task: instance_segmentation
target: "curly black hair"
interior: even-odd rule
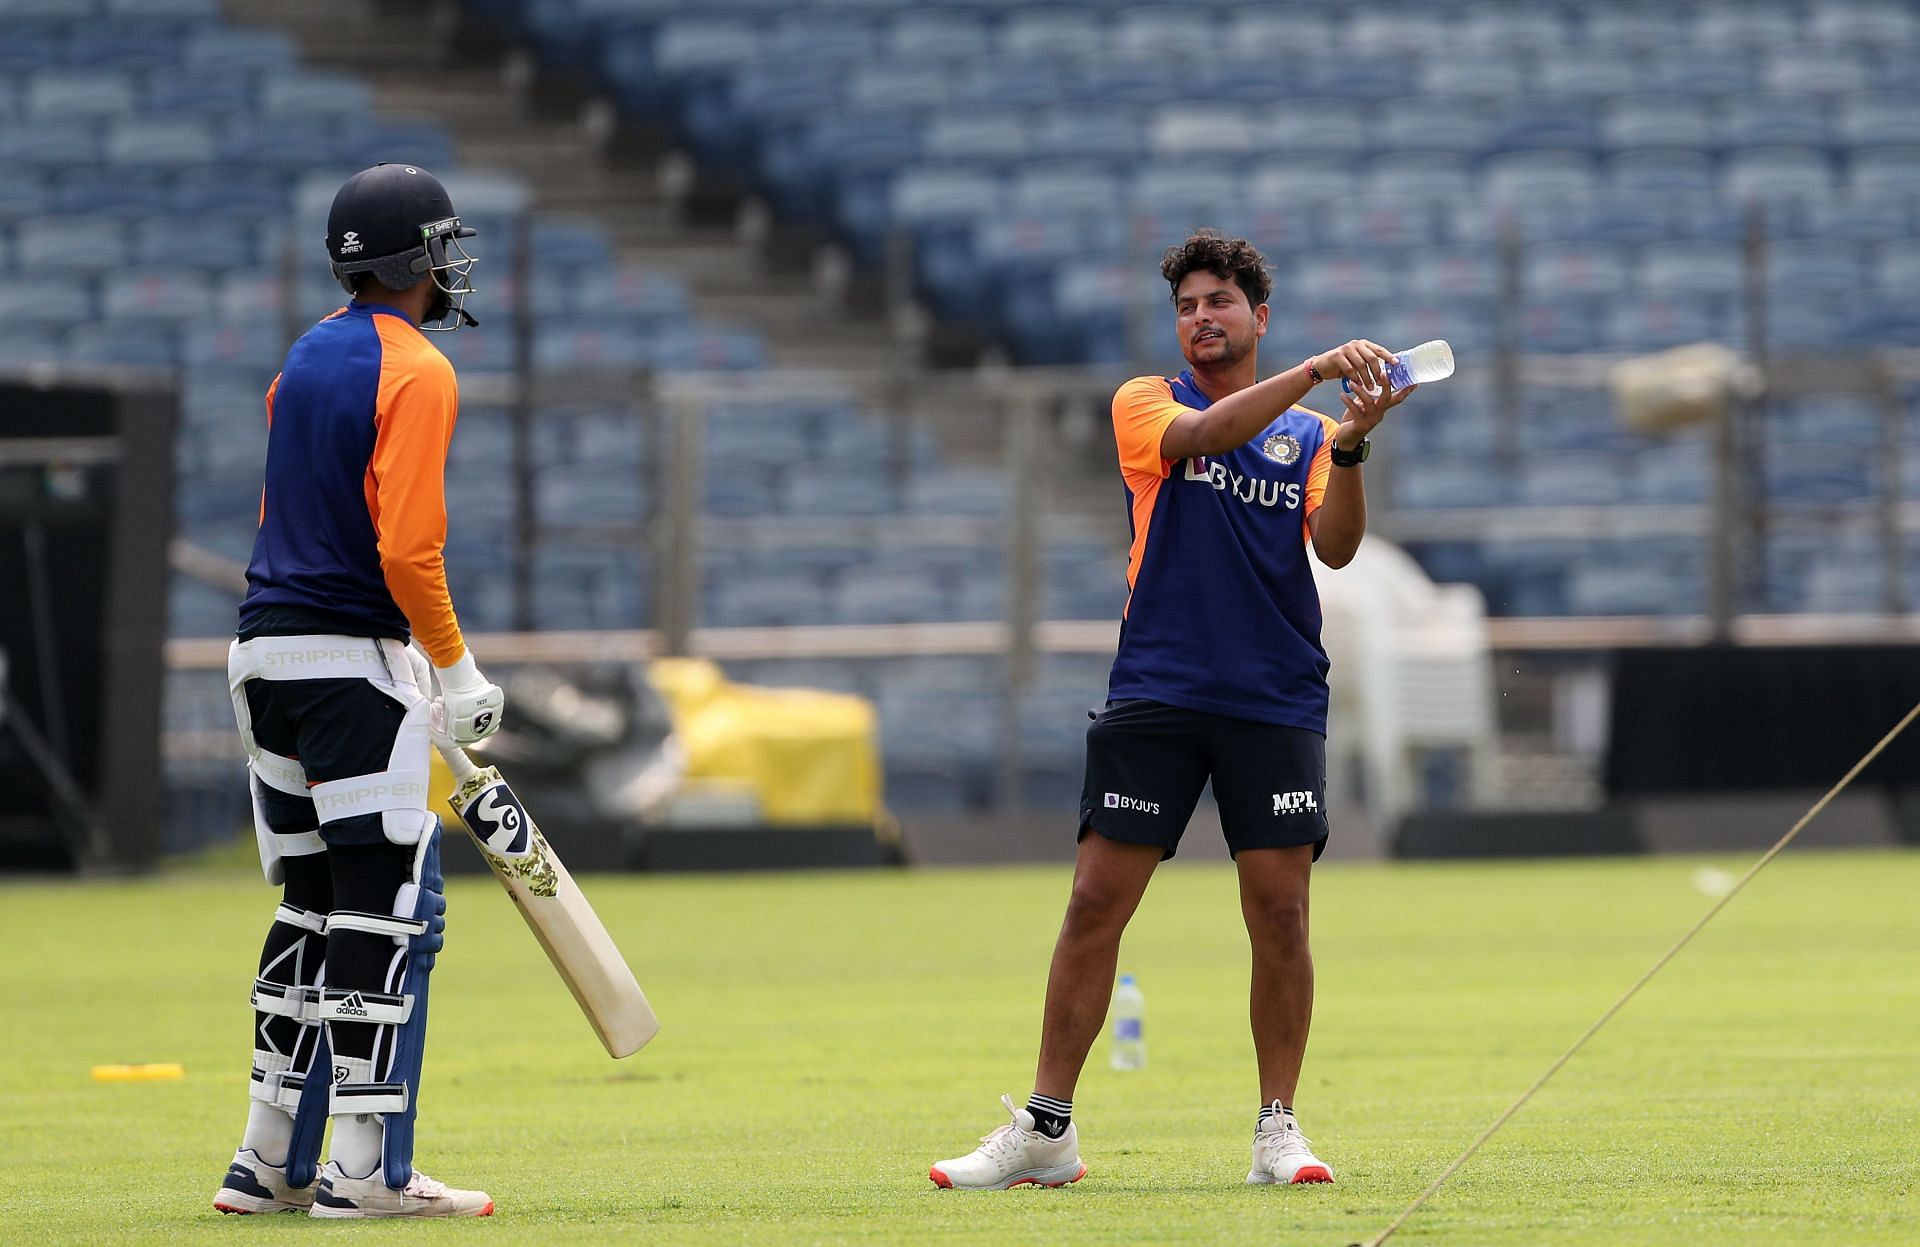
[[[1167,248],[1159,270],[1170,285],[1170,300],[1176,300],[1181,281],[1195,270],[1206,270],[1223,279],[1233,281],[1245,293],[1250,305],[1256,307],[1267,302],[1272,290],[1272,280],[1263,255],[1245,238],[1228,239],[1210,228],[1197,231],[1182,244]]]

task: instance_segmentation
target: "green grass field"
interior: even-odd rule
[[[1102,1046],[1076,1097],[1089,1176],[1074,1188],[967,1194],[935,1190],[925,1170],[1000,1122],[999,1092],[1027,1092],[1046,962],[1068,879],[1064,868],[706,878],[592,878],[587,886],[665,1021],[661,1038],[628,1062],[610,1063],[493,881],[463,877],[452,885],[448,948],[437,971],[418,1162],[431,1174],[493,1193],[499,1214],[468,1224],[317,1226],[300,1217],[220,1218],[209,1203],[245,1115],[249,974],[275,894],[233,858],[134,883],[0,885],[0,1240],[10,1243],[234,1242],[336,1235],[410,1241],[713,1244],[1343,1244],[1377,1231],[1709,904],[1691,882],[1700,860],[1324,868],[1315,883],[1319,1009],[1298,1111],[1340,1182],[1329,1188],[1244,1187],[1255,1090],[1245,1023],[1246,946],[1226,869],[1172,866],[1156,880],[1122,954],[1147,993],[1151,1064],[1139,1073],[1109,1071]],[[1920,853],[1799,853],[1781,858],[1394,1241],[1427,1245],[1920,1243],[1920,932]],[[184,1061],[184,1083],[94,1084],[93,1062]]]

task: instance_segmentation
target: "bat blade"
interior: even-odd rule
[[[457,782],[451,805],[611,1056],[618,1059],[635,1053],[656,1035],[660,1024],[630,968],[595,911],[497,768],[476,766],[460,749],[442,749]]]

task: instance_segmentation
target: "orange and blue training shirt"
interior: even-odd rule
[[[1320,642],[1321,606],[1308,558],[1306,520],[1324,501],[1337,422],[1301,407],[1288,409],[1247,443],[1223,454],[1170,462],[1160,455],[1165,430],[1184,412],[1212,405],[1187,371],[1175,378],[1143,377],[1126,382],[1114,396],[1112,416],[1130,515],[1129,597],[1109,686],[1109,700],[1143,698],[1187,709],[1326,733],[1328,660]]]
[[[434,664],[451,666],[466,650],[446,585],[443,555],[447,526],[444,487],[446,457],[458,412],[454,368],[404,313],[388,306],[354,301],[308,330],[293,346],[266,396],[269,437],[259,528],[247,574],[250,585],[239,615],[239,636],[322,633],[407,639],[411,633]]]

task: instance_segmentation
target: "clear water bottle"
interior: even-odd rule
[[[1121,974],[1114,996],[1112,1012],[1112,1038],[1111,1067],[1120,1070],[1136,1070],[1146,1065],[1146,1044],[1144,1034],[1144,998],[1132,974]]]
[[[1388,386],[1397,391],[1413,384],[1419,384],[1446,379],[1455,372],[1455,362],[1451,346],[1444,340],[1434,340],[1406,350],[1394,352],[1399,363],[1387,367]],[[1342,390],[1352,390],[1347,378],[1342,378]]]

